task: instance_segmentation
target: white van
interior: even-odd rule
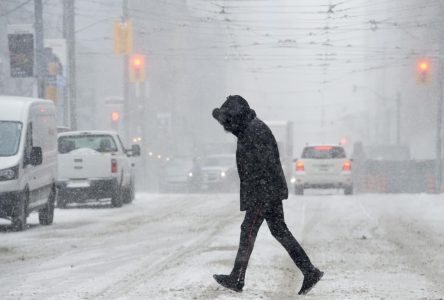
[[[24,230],[26,226],[26,219],[30,212],[38,211],[40,224],[47,225],[51,224],[53,220],[55,196],[56,191],[55,184],[57,168],[57,148],[56,144],[57,130],[55,116],[55,107],[53,102],[39,99],[7,96],[0,96],[0,218],[11,219],[13,226],[16,230]]]

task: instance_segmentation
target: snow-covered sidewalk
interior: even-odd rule
[[[135,203],[116,209],[106,207],[56,210],[55,223],[48,227],[33,225],[25,232],[9,232],[1,224],[0,239],[0,299],[298,299],[444,299],[444,197],[437,195],[358,195],[347,197],[333,193],[313,193],[303,197],[293,197],[284,202],[288,226],[304,247],[315,264],[327,273],[323,279],[307,297],[296,296],[303,278],[280,244],[272,238],[265,222],[260,230],[247,274],[244,292],[239,294],[220,288],[212,279],[213,273],[228,273],[235,257],[243,213],[238,212],[238,195],[160,195],[138,194]],[[37,217],[33,214],[28,222],[37,224]]]

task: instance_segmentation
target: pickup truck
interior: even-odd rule
[[[85,132],[77,131],[59,133],[58,138],[58,175],[56,184],[57,186],[57,203],[59,208],[65,208],[68,203],[84,203],[91,200],[110,198],[112,207],[120,207],[124,203],[130,203],[134,197],[134,163],[131,157],[140,156],[140,145],[133,145],[131,149],[126,149],[117,133],[110,131],[89,131]]]

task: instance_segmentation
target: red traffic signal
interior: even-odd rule
[[[120,113],[116,111],[113,111],[111,114],[111,120],[114,122],[118,122],[120,119]]]
[[[424,72],[428,70],[429,68],[429,63],[427,61],[423,61],[419,63],[419,70],[422,72]]]
[[[145,80],[145,67],[146,69],[145,62],[145,56],[140,54],[135,54],[130,57],[129,68],[130,81],[133,82],[144,82]]]
[[[141,67],[143,62],[141,57],[134,57],[133,62],[132,62],[134,67],[136,68],[140,68]]]
[[[428,84],[430,81],[430,74],[431,64],[429,59],[425,58],[424,58],[417,61],[417,80],[418,84]]]

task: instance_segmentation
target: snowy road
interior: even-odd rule
[[[285,202],[287,223],[316,265],[326,273],[323,280],[307,297],[296,296],[302,278],[281,246],[272,238],[265,223],[260,231],[250,264],[243,293],[237,294],[218,287],[212,279],[212,273],[229,273],[236,252],[240,225],[243,215],[238,210],[237,195],[158,195],[138,194],[135,203],[116,209],[106,207],[56,210],[55,223],[48,227],[33,225],[25,233],[10,232],[5,223],[0,223],[0,299],[298,299],[444,299],[444,197],[436,195],[359,195],[348,197],[334,193],[315,193],[302,197],[292,197]],[[35,214],[28,219],[31,224],[38,224]]]

